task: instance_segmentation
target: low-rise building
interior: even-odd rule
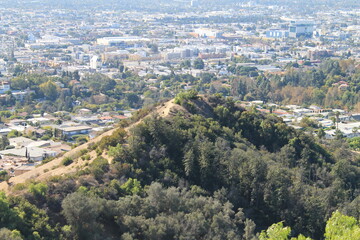
[[[2,94],[6,93],[6,92],[11,90],[10,85],[10,83],[8,82],[2,82],[0,85],[0,94]]]
[[[16,148],[21,148],[26,147],[30,144],[36,141],[33,140],[25,137],[16,137],[14,138],[9,138],[9,141],[10,145],[14,146]]]
[[[32,163],[27,163],[29,164],[25,164],[14,168],[13,171],[13,175],[16,176],[17,176],[30,171],[34,169],[36,165]]]
[[[77,126],[71,126],[61,127],[57,129],[61,131],[60,132],[61,136],[66,137],[70,137],[76,135],[85,135],[89,134],[89,133],[92,129],[92,127],[80,125]]]
[[[31,161],[41,161],[48,157],[55,157],[57,154],[57,152],[44,149],[36,147],[30,147],[32,148],[23,147],[25,148],[21,148],[15,149],[17,148],[0,151],[0,155],[2,158],[7,155],[12,156],[25,157]]]

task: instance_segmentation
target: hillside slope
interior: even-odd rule
[[[44,180],[50,177],[54,176],[63,175],[78,171],[83,168],[88,161],[81,160],[79,156],[82,150],[86,150],[90,149],[90,146],[97,143],[106,136],[111,136],[117,128],[109,130],[86,143],[79,146],[65,153],[64,155],[53,160],[19,176],[13,177],[8,182],[0,182],[0,191],[9,192],[11,186],[31,180]],[[155,113],[162,117],[167,117],[174,113],[181,111],[187,111],[179,105],[175,104],[173,99],[156,107],[155,110],[149,113],[148,116]],[[68,157],[73,158],[79,159],[68,166],[62,165],[63,159]],[[126,131],[128,131],[133,127],[143,121],[143,119],[138,121],[125,128]],[[96,155],[94,150],[90,153],[92,161]]]
[[[289,234],[294,237],[301,233],[316,239],[324,239],[325,223],[336,209],[348,215],[359,218],[360,165],[358,157],[342,141],[328,142],[289,127],[279,118],[271,114],[263,114],[254,109],[246,110],[232,100],[219,96],[198,96],[195,91],[179,94],[174,100],[160,105],[152,111],[140,111],[133,119],[141,119],[124,129],[116,129],[97,139],[95,146],[85,145],[80,149],[67,153],[74,158],[74,163],[44,172],[50,165],[45,164],[37,174],[33,172],[25,177],[11,179],[20,183],[29,180],[33,181],[15,186],[7,197],[0,194],[0,203],[8,209],[4,218],[0,218],[0,224],[8,229],[20,231],[26,239],[58,239],[114,239],[256,239],[256,234],[274,224],[283,221],[278,227],[289,226],[292,230]],[[61,162],[59,157],[53,166]],[[79,152],[83,156],[73,157]],[[85,152],[87,146],[90,150]]]

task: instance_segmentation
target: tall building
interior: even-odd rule
[[[314,23],[305,21],[292,21],[290,22],[289,31],[289,37],[296,38],[303,36],[304,37],[308,38],[312,37],[314,29]]]
[[[97,69],[101,66],[101,62],[99,57],[97,56],[93,56],[90,60],[90,68],[93,69]]]

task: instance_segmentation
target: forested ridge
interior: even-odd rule
[[[97,73],[84,75],[80,81],[79,71],[48,74],[38,74],[28,73],[26,69],[17,67],[11,82],[11,90],[16,91],[29,91],[28,95],[21,101],[12,96],[11,91],[7,91],[7,96],[0,99],[0,113],[1,121],[4,122],[15,117],[23,119],[31,118],[28,115],[49,112],[64,111],[75,112],[83,107],[90,109],[93,113],[101,111],[114,111],[121,114],[123,110],[131,108],[140,108],[150,106],[161,100],[172,98],[186,86],[190,86],[202,94],[212,94],[219,93],[239,100],[250,101],[256,100],[283,105],[292,104],[307,106],[316,105],[325,108],[339,108],[354,112],[360,111],[360,65],[352,58],[338,60],[328,59],[317,65],[307,61],[300,65],[296,63],[290,63],[283,67],[281,73],[265,73],[253,65],[245,66],[237,64],[256,64],[250,61],[244,56],[238,56],[227,63],[219,63],[219,66],[225,67],[231,76],[220,77],[206,71],[197,77],[187,74],[172,74],[168,76],[156,76],[150,73],[144,77],[140,77],[130,71],[119,61],[108,63],[112,67],[119,69],[119,73],[112,79],[102,74]],[[204,62],[200,59],[196,59],[193,63],[186,61],[182,62],[178,68],[170,68],[174,71],[204,68]],[[15,107],[16,112],[9,111],[8,107]],[[27,112],[28,116],[20,116],[21,112]],[[166,63],[164,67],[169,67]]]
[[[360,179],[359,156],[350,150],[345,141],[341,140],[326,141],[287,126],[281,119],[271,114],[264,115],[255,109],[245,110],[232,100],[216,95],[206,97],[197,95],[195,91],[178,94],[174,101],[186,110],[172,113],[169,117],[163,118],[156,114],[145,118],[128,133],[121,128],[92,147],[78,158],[89,159],[92,151],[97,155],[75,174],[55,176],[43,182],[34,181],[14,186],[8,196],[0,194],[0,239],[247,239],[335,239],[359,239],[360,233],[358,220],[360,216],[359,207],[360,203],[359,192]],[[70,164],[78,159],[68,159]],[[110,163],[106,157],[111,156]]]

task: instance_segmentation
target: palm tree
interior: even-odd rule
[[[336,127],[336,118],[334,117],[329,118],[332,120],[334,126]]]
[[[336,125],[336,129],[338,129],[338,126],[340,113],[341,112],[337,111],[335,113],[336,118],[336,122],[337,124]]]

